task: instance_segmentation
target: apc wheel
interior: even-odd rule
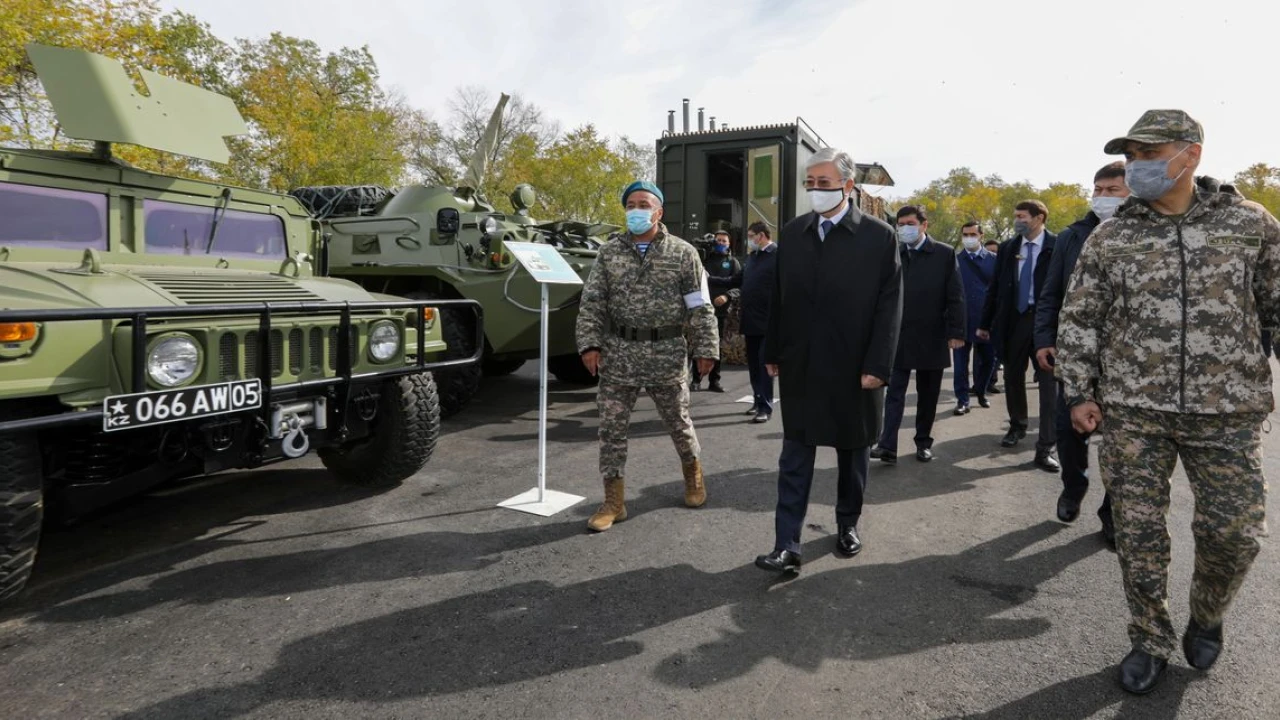
[[[16,596],[25,586],[33,568],[39,542],[43,515],[42,477],[43,469],[37,438],[33,433],[16,433],[0,437],[0,602]]]
[[[482,362],[483,376],[492,377],[504,376],[513,373],[524,365],[527,360],[521,359],[515,359],[495,360],[486,358]]]
[[[480,362],[468,365],[446,368],[435,371],[435,381],[438,388],[441,417],[450,417],[465,408],[479,388],[482,370]],[[468,311],[456,308],[440,308],[439,312],[443,338],[448,346],[443,359],[452,360],[470,357],[475,353],[475,336],[474,315]],[[410,299],[434,300],[444,298],[439,295],[424,291],[416,291],[405,295]]]
[[[598,385],[599,378],[590,373],[583,364],[580,356],[576,354],[567,354],[548,358],[548,371],[560,381],[569,384],[588,386]]]
[[[318,454],[323,464],[343,482],[370,487],[393,487],[422,469],[432,456],[439,436],[440,426],[440,403],[436,385],[431,373],[418,373],[383,383],[377,411],[369,436],[338,447],[319,449]]]

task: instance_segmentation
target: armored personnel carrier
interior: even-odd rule
[[[316,276],[312,260],[320,241],[319,225],[292,196],[143,172],[111,156],[111,143],[125,142],[217,162],[228,161],[224,137],[248,131],[230,99],[144,70],[149,96],[141,95],[116,60],[76,50],[33,45],[26,47],[66,136],[96,143],[91,153],[0,148],[0,502],[0,601],[21,591],[32,569],[47,511],[70,518],[168,481],[230,469],[256,467],[313,453],[342,481],[376,486],[396,485],[425,466],[437,445],[440,415],[433,370],[477,364],[479,355],[446,361],[442,310],[474,312],[467,328],[482,333],[479,303],[463,300],[440,303],[378,295],[348,281]]]

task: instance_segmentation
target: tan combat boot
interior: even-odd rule
[[[620,477],[604,480],[605,499],[602,505],[590,518],[588,524],[589,529],[599,532],[609,529],[616,522],[621,522],[627,518],[627,513],[624,503],[625,486],[624,479]]]
[[[702,467],[699,459],[695,459],[691,463],[683,464],[683,471],[685,483],[685,501],[687,507],[694,508],[702,506],[706,500],[706,492]]]

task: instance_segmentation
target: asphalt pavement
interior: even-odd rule
[[[873,463],[860,532],[865,549],[853,560],[834,555],[835,455],[821,448],[804,540],[806,563],[798,577],[785,581],[753,567],[754,556],[771,550],[781,415],[760,426],[746,422],[746,370],[725,368],[726,394],[695,393],[693,415],[703,449],[709,500],[700,510],[683,508],[680,463],[650,401],[642,395],[633,419],[627,486],[629,519],[598,535],[586,531],[586,519],[599,503],[594,390],[551,383],[548,431],[548,487],[586,499],[548,518],[496,507],[537,484],[537,367],[532,362],[510,377],[487,379],[473,406],[448,422],[434,458],[419,475],[394,490],[373,492],[336,484],[313,457],[252,472],[222,474],[136,498],[71,527],[48,530],[29,591],[0,613],[0,712],[6,718],[975,718],[1273,719],[1280,716],[1280,561],[1269,537],[1226,623],[1226,650],[1214,669],[1202,674],[1176,655],[1162,685],[1148,697],[1127,696],[1116,684],[1116,665],[1128,650],[1127,617],[1116,557],[1100,540],[1095,485],[1074,525],[1055,520],[1059,477],[1033,467],[1034,431],[1014,450],[999,447],[1005,426],[1004,394],[992,396],[993,407],[954,417],[948,373],[939,410],[933,463],[905,454],[894,467]],[[1175,545],[1169,592],[1175,626],[1185,625],[1192,552],[1192,497],[1179,467],[1170,522]],[[1267,476],[1278,473],[1276,432],[1265,435]],[[899,451],[910,450],[915,396],[911,393]]]

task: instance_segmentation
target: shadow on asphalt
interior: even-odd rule
[[[1118,688],[1118,664],[1096,673],[1066,680],[986,712],[959,716],[948,716],[946,720],[1024,720],[1030,718],[1053,718],[1057,720],[1083,720],[1116,706],[1109,716],[1129,720],[1136,718],[1148,718],[1162,720],[1176,717],[1187,688],[1201,676],[1192,669],[1170,665],[1161,683],[1152,694],[1140,697],[1129,694]]]
[[[750,565],[712,574],[685,564],[631,571],[560,587],[544,582],[528,582],[447,600],[322,632],[284,646],[275,665],[251,683],[195,691],[159,702],[128,717],[234,717],[278,700],[303,699],[382,702],[498,687],[634,657],[645,650],[636,634],[729,606],[738,629],[711,642],[661,660],[652,673],[661,683],[682,687],[706,687],[742,676],[764,660],[775,659],[797,669],[815,671],[827,660],[871,660],[913,653],[955,643],[991,643],[1035,637],[1051,628],[1050,618],[997,618],[1035,597],[1040,584],[1099,550],[1092,538],[1082,538],[1030,554],[1022,553],[1066,529],[1055,523],[1040,523],[955,554],[935,555],[896,564],[854,564],[783,583]],[[539,534],[561,537],[581,532],[580,522],[540,529]],[[829,537],[806,545],[806,556],[815,557],[830,550]]]

